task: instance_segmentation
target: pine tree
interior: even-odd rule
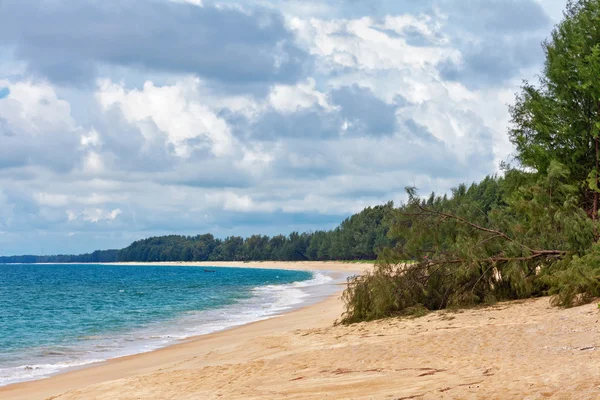
[[[543,43],[546,56],[545,67],[538,86],[525,83],[511,110],[513,126],[508,134],[517,151],[516,156],[523,170],[506,167],[504,178],[488,177],[478,185],[459,185],[449,197],[432,195],[425,199],[419,198],[414,188],[408,188],[409,202],[398,211],[389,235],[397,245],[385,250],[374,273],[351,279],[344,295],[346,306],[344,323],[453,306],[461,306],[499,300],[551,294],[555,305],[571,306],[600,295],[600,250],[598,226],[600,153],[600,0],[580,0],[568,2],[564,20],[553,30],[551,39]]]

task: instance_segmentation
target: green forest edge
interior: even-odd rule
[[[402,315],[420,315],[431,310],[466,307],[494,302],[550,295],[553,305],[568,307],[588,302],[600,295],[600,231],[598,226],[600,101],[600,0],[581,0],[568,2],[563,20],[553,31],[550,39],[542,43],[547,59],[537,86],[525,81],[510,112],[512,118],[509,136],[516,149],[515,158],[520,167],[502,164],[503,176],[491,176],[469,187],[461,185],[448,196],[431,195],[428,199],[419,198],[415,188],[407,188],[409,200],[395,214],[388,236],[396,245],[382,251],[374,271],[351,279],[343,297],[347,308],[341,322],[348,323]],[[402,260],[416,260],[408,265]]]

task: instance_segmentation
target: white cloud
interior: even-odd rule
[[[35,193],[34,198],[39,205],[42,205],[54,207],[58,207],[65,206],[69,204],[69,196],[64,194],[45,193]]]
[[[436,12],[435,16],[423,14],[417,16],[408,14],[396,15],[389,15],[384,18],[384,22],[378,26],[381,28],[388,29],[395,32],[399,35],[405,35],[408,33],[417,32],[429,40],[429,41],[438,45],[445,45],[450,41],[443,33],[441,27],[445,21],[445,17]]]
[[[66,212],[69,221],[75,221],[79,219],[85,221],[89,222],[96,223],[100,221],[111,221],[116,219],[122,213],[121,209],[106,210],[99,208],[91,208],[76,212],[78,211],[69,210]]]
[[[563,17],[563,11],[567,2],[564,0],[536,0],[542,7],[548,15],[552,18],[554,22],[559,22]]]
[[[106,110],[114,106],[119,107],[128,121],[137,125],[146,138],[150,139],[160,133],[144,122],[151,120],[159,130],[167,134],[169,142],[174,146],[176,154],[181,157],[187,157],[193,149],[207,147],[217,156],[230,154],[234,146],[234,139],[226,122],[215,114],[200,98],[199,86],[200,82],[196,79],[189,79],[181,81],[174,85],[156,86],[150,81],[145,82],[142,90],[132,89],[126,89],[123,84],[117,84],[107,79],[101,79],[99,83],[96,96],[102,107]]]
[[[30,81],[10,82],[0,80],[0,87],[9,87],[10,95],[0,101],[0,118],[5,120],[11,129],[18,131],[20,135],[35,136],[52,135],[71,135],[76,128],[76,124],[71,115],[70,105],[67,101],[59,99],[53,87],[45,83],[34,83]]]
[[[256,202],[248,195],[239,194],[229,191],[222,191],[224,192],[208,193],[204,196],[208,206],[226,211],[245,212],[271,212],[277,210],[273,202]]]
[[[105,171],[105,165],[101,155],[94,151],[89,151],[85,157],[83,163],[83,171],[87,172],[93,175],[96,175]]]
[[[94,128],[90,132],[81,136],[81,144],[84,148],[93,147],[100,145],[101,141],[100,142],[100,137],[98,133]]]
[[[123,195],[111,195],[100,193],[94,193],[82,195],[59,193],[41,192],[33,193],[33,198],[39,206],[62,207],[72,205],[101,205],[118,201],[122,201],[124,197]]]
[[[201,0],[170,0],[171,2],[182,3],[188,3],[201,7],[203,6],[203,1]]]
[[[289,85],[275,85],[272,89],[269,95],[269,101],[273,108],[282,113],[292,113],[304,108],[309,108],[316,104],[327,110],[333,109],[329,104],[326,96],[327,95],[315,89],[316,81],[310,77],[307,81],[293,86]]]
[[[327,87],[339,87],[357,84],[372,90],[374,94],[387,103],[393,104],[400,96],[409,103],[400,105],[397,114],[400,121],[413,120],[424,126],[438,139],[447,144],[460,160],[464,160],[476,153],[490,150],[486,146],[493,145],[494,165],[508,158],[513,150],[506,133],[509,120],[508,107],[514,100],[514,94],[518,89],[519,82],[515,81],[496,87],[469,89],[459,82],[445,81],[438,72],[438,63],[447,62],[460,63],[463,56],[460,50],[454,47],[453,39],[444,32],[448,22],[445,15],[436,10],[432,15],[388,15],[381,21],[368,17],[339,20],[290,18],[288,23],[296,32],[301,43],[317,57],[317,63],[324,72],[335,72],[327,80]],[[406,36],[415,32],[423,38],[422,43],[413,46]],[[481,38],[468,36],[469,40],[477,41]],[[493,137],[491,144],[487,139],[489,132]]]
[[[273,153],[265,150],[262,145],[258,145],[253,148],[245,148],[243,158],[235,162],[235,163],[240,169],[249,171],[253,175],[260,175],[265,170],[271,166],[275,158]]]
[[[310,17],[319,16],[324,17],[332,15],[335,9],[336,8],[332,5],[322,1],[304,0],[287,0],[278,4],[279,8],[288,18],[299,17]],[[258,3],[265,6],[273,6],[273,4],[267,0],[258,0]]]
[[[348,213],[355,213],[361,211],[369,203],[362,199],[333,199],[327,196],[309,193],[302,197],[289,200],[281,207],[282,211],[290,213],[297,213],[316,212],[322,214],[333,214],[341,212]]]
[[[506,105],[488,95],[482,103],[484,95],[464,87],[461,83],[442,81],[437,70],[437,63],[447,60],[459,60],[460,52],[451,47],[449,39],[440,33],[443,17],[399,15],[395,17],[387,17],[381,25],[370,18],[338,21],[298,20],[293,21],[300,34],[312,41],[311,50],[325,60],[329,68],[336,70],[335,77],[329,80],[329,85],[336,87],[358,84],[372,90],[374,94],[391,105],[400,96],[407,101],[398,105],[397,116],[400,121],[412,120],[425,127],[454,153],[458,160],[465,161],[471,156],[489,151],[487,137],[490,131],[497,132],[498,125],[481,119],[471,121],[480,114],[482,109],[499,110],[506,116]],[[427,46],[411,46],[402,36],[408,28],[416,30],[433,43]],[[501,149],[493,149],[499,160],[507,155],[505,143],[496,140]],[[387,33],[386,30],[395,31],[397,36]],[[405,142],[402,146],[412,146]]]
[[[374,19],[367,17],[351,20],[335,20],[331,21],[314,19],[304,20],[297,18],[292,18],[288,24],[295,30],[300,41],[315,55],[321,57],[321,64],[324,68],[333,69],[344,67],[351,67],[363,70],[379,70],[413,68],[423,68],[434,65],[445,60],[458,60],[460,56],[459,52],[445,43],[448,41],[437,39],[436,46],[411,46],[402,35],[390,35],[383,30],[388,29],[401,34],[406,28],[411,27],[428,36],[433,36],[437,29],[438,24],[430,17],[417,17],[406,15],[394,17],[388,17],[383,24],[378,24]]]

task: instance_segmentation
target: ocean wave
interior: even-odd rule
[[[0,368],[0,386],[21,382],[43,378],[67,369],[79,367],[98,362],[105,361],[104,359],[90,359],[86,360],[64,361],[49,364],[27,364],[9,368]]]
[[[207,334],[274,317],[308,303],[309,300],[332,294],[336,289],[334,284],[337,280],[323,272],[314,272],[312,279],[286,284],[258,286],[251,290],[252,296],[227,306],[207,310],[186,312],[171,320],[152,323],[144,327],[125,332],[98,334],[79,337],[77,342],[69,347],[62,346],[51,349],[33,349],[37,354],[28,353],[28,360],[42,357],[48,363],[28,363],[0,368],[0,386],[31,380],[40,379],[70,369],[108,360],[114,358],[151,351],[190,337]]]

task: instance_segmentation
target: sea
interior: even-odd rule
[[[264,319],[271,318],[333,294],[347,277],[333,273],[263,269],[185,266],[65,264],[0,264],[0,386],[47,377],[60,372],[113,358],[155,350],[193,336],[206,334]]]

